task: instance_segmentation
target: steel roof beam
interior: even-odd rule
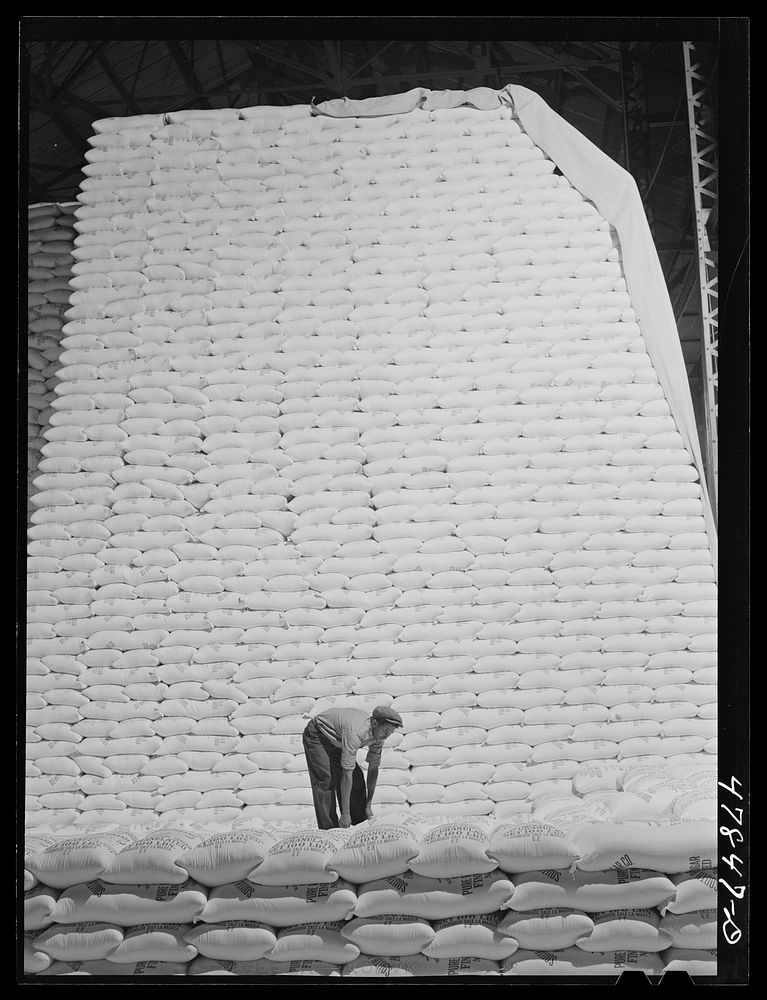
[[[337,89],[344,90],[345,86],[345,81],[343,73],[341,47],[339,41],[333,41],[325,40],[323,43],[324,48],[332,74],[332,80]]]
[[[524,73],[535,72],[551,72],[574,68],[585,68],[599,66],[611,69],[611,64],[601,60],[587,60],[568,57],[561,60],[550,60],[539,63],[514,63],[499,67],[502,72]]]
[[[36,180],[34,183],[41,189],[48,189],[52,188],[66,177],[72,174],[81,172],[82,168],[82,164],[67,166],[52,177],[47,177],[41,180]],[[29,172],[31,177],[35,169],[39,169],[36,163],[33,169],[32,167]]]
[[[42,187],[30,178],[27,195],[29,204],[42,203],[49,202],[53,200],[46,188]]]
[[[260,104],[261,98],[261,89],[260,68],[255,56],[251,53],[247,53],[251,61],[251,66],[244,71],[229,79],[227,83],[228,87],[237,82],[242,84],[234,98],[230,99],[232,106],[237,106],[244,96],[255,83],[257,98],[257,103]]]
[[[37,98],[45,109],[47,114],[79,155],[83,158],[88,148],[87,143],[69,121],[55,101],[44,93],[42,85],[35,75],[29,72],[30,89],[37,92]]]
[[[141,107],[127,90],[115,72],[105,53],[99,53],[98,60],[107,77],[124,100],[126,108],[133,114],[137,115],[141,114]]]
[[[246,51],[253,52],[265,60],[274,62],[294,70],[299,75],[303,77],[310,76],[323,83],[327,84],[329,80],[329,74],[290,59],[259,43],[239,42]]]
[[[215,46],[218,58],[219,67],[221,72],[222,87],[228,91],[229,87],[229,82],[225,65],[223,53],[221,47],[220,41],[217,39],[215,42]],[[227,97],[231,100],[230,96],[227,92]]]
[[[577,79],[589,90],[599,97],[611,108],[617,111],[621,110],[621,101],[606,93],[604,90],[594,83],[583,73],[577,68],[570,66],[564,66],[565,71],[569,73]]]
[[[386,83],[416,83],[428,80],[439,80],[469,78],[486,79],[490,77],[495,78],[500,76],[512,80],[515,75],[534,73],[556,72],[569,68],[569,60],[561,63],[521,64],[492,67],[481,69],[475,67],[463,69],[447,68],[436,72],[389,75],[377,75],[373,77],[354,78],[354,86],[375,85]],[[605,65],[596,61],[586,61],[586,65]],[[584,61],[578,61],[577,66],[584,66]],[[298,88],[305,89],[307,84]]]
[[[61,163],[51,163],[35,160],[33,167],[34,170],[47,170],[57,172],[61,171]]]
[[[356,78],[359,73],[377,59],[379,59],[391,46],[397,43],[392,41],[384,44],[378,51],[359,66],[348,74],[347,79],[350,81]]]
[[[105,40],[97,43],[91,43],[86,54],[58,85],[51,95],[51,99],[56,100],[93,61],[108,43]]]
[[[173,39],[166,39],[166,45],[184,80],[189,88],[204,107],[209,107],[209,103],[196,75],[192,63],[187,56],[179,42]]]
[[[53,90],[53,76],[55,72],[67,58],[69,54],[80,43],[52,40],[47,40],[43,42],[28,43],[27,52],[30,67],[33,62],[38,64],[38,76],[44,81],[49,92]],[[36,55],[39,51],[43,52],[41,56]]]
[[[108,116],[110,112],[103,104],[95,102],[91,100],[87,100],[71,92],[69,92],[62,96],[62,107],[68,105],[79,109],[97,117],[101,117]],[[46,108],[45,106],[38,108],[41,112],[46,113]]]
[[[139,59],[137,68],[135,72],[131,83],[130,92],[131,98],[134,97],[139,78],[145,61],[149,46],[149,42],[145,40]]]
[[[255,63],[236,73],[224,80],[219,81],[216,85],[207,88],[207,96],[213,96],[230,87],[238,85],[242,82],[249,83],[254,76],[258,77],[260,67]],[[184,110],[198,99],[198,95],[179,94],[177,95],[157,95],[153,99],[167,105],[174,105],[173,110]],[[236,104],[247,88],[244,88],[233,103]],[[256,82],[260,85],[258,78]]]

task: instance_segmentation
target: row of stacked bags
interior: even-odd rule
[[[75,228],[77,202],[62,203],[46,203],[31,205],[28,210],[27,229],[28,243],[27,252],[27,364],[26,369],[27,391],[27,475],[30,488],[33,483],[46,441],[44,433],[53,410],[50,405],[55,399],[56,374],[59,366],[58,359],[64,348],[61,342],[64,335],[65,313],[70,303],[74,241],[77,235]],[[28,518],[35,508],[29,501],[27,511]]]
[[[30,830],[25,848],[25,970],[39,975],[301,975],[367,977],[453,975],[618,975],[626,969],[659,975],[667,971],[687,971],[694,976],[716,975],[717,916],[716,823],[713,818],[677,820],[668,807],[681,793],[670,788],[665,770],[650,765],[617,771],[609,766],[588,766],[575,778],[570,795],[553,792],[538,798],[531,813],[515,813],[500,821],[482,817],[419,819],[411,813],[390,812],[351,828],[325,831],[250,817],[218,825],[187,822],[101,826]],[[691,763],[685,768],[691,796],[716,802],[716,770]]]
[[[84,738],[80,744],[71,743],[71,757],[43,756],[52,744],[42,742],[29,745],[32,757],[27,763],[27,826],[72,825],[86,828],[101,823],[151,822],[157,814],[169,822],[192,813],[198,822],[224,822],[254,816],[274,821],[305,822],[315,816],[300,732],[226,737],[189,721],[195,732],[169,737]],[[479,743],[484,730],[468,724],[498,713],[497,709],[447,709],[438,721],[421,713],[403,714],[406,732],[386,743],[376,789],[377,808],[411,812],[415,818],[448,815],[485,815],[498,818],[517,812],[529,812],[539,797],[554,792],[567,792],[585,767],[607,767],[612,773],[643,764],[658,767],[672,792],[674,818],[699,817],[711,811],[711,802],[700,798],[682,770],[695,761],[703,768],[715,762],[710,754],[645,755],[585,764],[571,758],[578,746],[555,740],[537,749],[563,755],[563,759],[517,760],[513,757],[535,752],[521,739],[551,739],[551,731],[566,728],[557,725],[497,726]],[[154,738],[155,754],[112,754],[117,748],[147,749]],[[291,726],[302,730],[308,719],[301,717],[289,720]],[[665,798],[655,809],[663,814]]]
[[[27,809],[34,825],[126,821],[133,809],[172,818],[177,809],[196,808],[200,822],[254,806],[291,822],[312,814],[299,737],[308,716],[337,704],[390,704],[404,717],[404,731],[389,741],[376,801],[427,815],[481,814],[567,784],[586,761],[655,762],[716,753],[716,585],[699,478],[654,367],[623,276],[623,252],[613,228],[532,140],[509,106],[490,110],[463,107],[370,118],[313,117],[308,106],[186,112],[95,122],[77,206],[70,297],[54,400],[34,486],[28,556]]]
[[[27,823],[31,825],[140,821],[160,814],[171,820],[193,808],[199,820],[229,820],[252,812],[273,820],[301,821],[314,816],[301,735],[308,716],[256,717],[194,719],[176,714],[150,722],[140,718],[103,723],[105,736],[88,736],[97,722],[89,714],[140,705],[130,699],[142,685],[95,685],[90,693],[109,691],[109,701],[87,701],[88,689],[74,690],[75,676],[61,674],[62,683],[53,685],[50,675],[31,678],[29,698],[46,702],[44,707],[29,709],[28,722],[57,717],[68,722],[39,722],[27,745],[26,782]],[[513,710],[482,707],[445,708],[444,712],[402,712],[403,730],[387,741],[376,792],[378,806],[409,810],[419,816],[454,814],[495,815],[528,810],[537,797],[552,791],[566,791],[585,763],[577,757],[613,752],[614,744],[603,738],[622,726],[627,734],[641,725],[671,729],[678,701],[621,705],[621,713],[665,717],[666,723],[644,719],[607,723],[612,711],[603,705],[526,708],[527,724],[514,724]],[[655,738],[667,755],[644,753],[654,738],[636,736],[625,741],[628,753],[610,762],[618,769],[646,763],[666,767],[669,780],[677,767],[691,760],[714,762],[714,754],[669,753],[685,747],[685,738]],[[347,697],[342,703],[371,711],[374,705],[393,701],[380,694],[364,700]],[[268,720],[272,732],[238,734],[236,724],[255,722],[260,728]],[[604,722],[565,723],[563,718],[586,714]],[[486,683],[497,685],[509,680],[493,673]],[[185,703],[193,708],[209,704],[206,699]],[[680,815],[693,804],[681,799]],[[38,692],[35,682],[51,687]],[[89,716],[77,722],[78,712]]]

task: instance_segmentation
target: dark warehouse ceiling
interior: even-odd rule
[[[554,110],[634,175],[643,199],[671,296],[696,407],[700,411],[703,390],[701,316],[685,74],[682,40],[667,40],[661,31],[654,40],[569,40],[437,39],[377,38],[230,38],[231,32],[208,38],[147,37],[135,38],[65,37],[76,33],[78,18],[64,37],[47,37],[32,20],[26,39],[22,25],[20,80],[26,89],[26,115],[22,104],[22,133],[26,125],[26,147],[20,151],[28,203],[73,201],[77,194],[94,119],[202,108],[241,108],[259,105],[307,104],[339,97],[358,99],[402,92],[414,88],[461,90],[518,84],[537,92]],[[716,117],[717,45],[705,38],[696,49],[711,85],[712,109]],[[709,220],[712,253],[716,253],[716,216]],[[329,18],[325,27],[329,35],[347,19]],[[288,29],[302,19],[287,18]]]

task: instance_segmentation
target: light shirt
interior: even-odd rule
[[[329,708],[314,717],[315,724],[324,737],[341,750],[341,765],[344,770],[354,769],[356,762],[356,753],[363,747],[368,747],[367,764],[379,764],[384,741],[374,739],[371,733],[370,715],[362,710],[350,707],[344,708]]]

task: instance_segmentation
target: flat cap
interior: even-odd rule
[[[402,719],[398,712],[387,706],[376,706],[371,713],[373,719],[380,722],[384,722],[400,726],[404,725]]]

